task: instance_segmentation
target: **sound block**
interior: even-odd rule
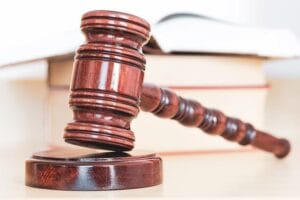
[[[102,190],[114,190],[138,188],[154,186],[162,183],[162,160],[153,153],[134,151],[130,154],[122,152],[108,152],[86,149],[59,148],[49,150],[36,153],[29,159],[26,162],[26,186],[50,189],[65,190],[77,190],[81,191]]]

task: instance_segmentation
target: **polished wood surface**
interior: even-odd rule
[[[113,150],[117,152],[97,153],[85,153],[81,148],[77,151],[60,149],[59,150],[36,153],[26,163],[26,185],[34,187],[63,190],[111,190],[147,187],[157,185],[162,182],[162,160],[154,154],[136,154],[130,155],[121,151],[133,149],[134,135],[130,128],[130,122],[139,112],[139,103],[144,75],[145,59],[141,52],[142,45],[149,39],[150,28],[148,23],[142,19],[132,15],[113,11],[91,11],[82,16],[81,28],[86,37],[86,44],[81,45],[77,52],[74,63],[73,78],[71,85],[70,104],[74,114],[74,121],[67,124],[64,136],[65,142],[82,146]]]
[[[151,85],[143,85],[143,81],[145,60],[141,51],[143,44],[148,40],[150,28],[147,22],[137,17],[123,13],[107,11],[93,11],[83,15],[81,27],[88,43],[82,45],[77,52],[74,64],[74,69],[71,87],[70,104],[74,114],[74,121],[67,125],[64,137],[66,142],[82,146],[119,151],[131,150],[134,146],[134,134],[130,128],[130,122],[139,113],[139,104],[144,111],[151,112],[161,117],[172,118],[187,126],[200,128],[213,135],[220,135],[228,140],[237,142],[242,145],[250,144],[258,148],[274,154],[279,158],[285,157],[290,152],[290,143],[286,140],[277,138],[254,128],[251,124],[243,122],[237,118],[227,117],[220,111],[203,107],[200,103],[182,98],[167,90]]]
[[[206,108],[196,101],[182,98],[178,96],[173,92],[169,90],[161,88],[157,86],[149,84],[144,84],[142,93],[140,106],[143,111],[154,113],[157,116],[164,118],[170,118],[175,120],[188,127],[197,127],[212,135],[219,135],[230,141],[238,142],[241,145],[248,145],[250,144],[265,151],[273,153],[276,157],[281,158],[285,157],[290,152],[290,143],[285,139],[279,139],[269,134],[255,129],[251,124],[243,122],[239,119],[225,116],[220,110]]]
[[[157,185],[162,183],[162,160],[153,153],[145,152],[131,152],[130,154],[122,152],[108,152],[69,148],[58,148],[33,154],[32,158],[26,161],[26,185],[29,186],[49,189],[68,190],[111,190],[128,189],[146,187]]]
[[[140,99],[142,84],[143,83],[145,59],[141,51],[142,46],[148,40],[149,36],[150,27],[148,23],[142,19],[132,15],[119,12],[109,11],[93,11],[85,14],[82,18],[81,28],[86,37],[86,44],[83,44],[77,51],[75,58],[73,76],[71,86],[70,105],[74,113],[74,121],[68,124],[64,136],[66,142],[83,146],[115,150],[131,150],[134,146],[134,135],[130,128],[130,122],[139,112],[138,104]]]

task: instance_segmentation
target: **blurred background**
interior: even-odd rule
[[[177,12],[191,12],[250,26],[272,28],[280,28],[289,29],[295,33],[298,37],[300,36],[299,17],[299,12],[300,2],[296,0],[281,1],[279,0],[228,0],[224,1],[214,0],[200,0],[172,1],[155,2],[149,1],[104,1],[90,0],[84,1],[76,0],[71,2],[58,0],[48,1],[39,1],[31,0],[25,1],[11,0],[1,2],[1,8],[0,17],[2,28],[0,41],[1,43],[1,51],[8,57],[14,56],[4,53],[11,49],[18,51],[17,47],[31,45],[33,41],[37,42],[60,34],[67,34],[71,31],[78,30],[80,18],[83,13],[90,10],[101,9],[106,9],[117,10],[131,13],[143,17],[153,24],[168,13]],[[291,62],[282,69],[277,69],[268,70],[268,74],[279,76],[299,77],[299,68],[295,67],[296,63]]]
[[[6,183],[0,181],[0,193],[6,189],[6,197],[14,197],[13,190],[17,186],[20,195],[32,197],[36,194],[23,188],[23,181],[23,161],[33,153],[48,146],[65,145],[62,138],[64,125],[71,119],[71,113],[68,107],[68,84],[70,80],[74,52],[84,39],[80,32],[80,20],[83,13],[92,10],[115,10],[129,13],[145,18],[153,28],[154,39],[161,43],[162,50],[175,48],[178,52],[164,51],[165,55],[154,55],[146,51],[147,62],[146,80],[168,87],[184,96],[199,100],[205,105],[218,108],[229,114],[251,122],[258,127],[292,140],[294,147],[292,160],[283,167],[284,174],[268,172],[270,176],[274,176],[273,182],[276,186],[258,190],[258,194],[272,196],[278,194],[298,195],[293,177],[300,177],[296,169],[298,163],[294,154],[298,150],[300,114],[300,22],[300,0],[176,0],[168,1],[112,0],[108,1],[100,0],[47,0],[43,1],[31,0],[8,0],[0,2],[0,116],[0,154],[8,162],[15,163],[12,169],[16,171],[15,179]],[[193,133],[186,137],[188,130],[173,122],[160,124],[160,120],[146,114],[136,120],[134,125],[138,137],[137,147],[149,149],[164,153],[181,150],[206,152],[230,150],[241,150],[237,145],[212,138],[205,135],[201,137]],[[209,19],[208,23],[215,20],[219,23],[230,24],[230,27],[242,27],[237,32],[229,28],[224,35],[221,29],[209,42],[218,49],[215,39],[226,40],[226,35],[243,33],[243,37],[235,45],[239,49],[231,53],[232,47],[229,43],[217,50],[195,49],[196,54],[190,55],[181,49],[180,37],[201,38],[201,23],[198,27],[199,32],[185,31],[185,26],[177,26],[175,19],[173,29],[166,36],[171,38],[167,43],[158,33],[165,33],[158,22],[168,15],[178,13],[192,13]],[[151,132],[157,133],[162,130],[169,130],[170,134],[176,135],[172,144],[155,143],[157,136]],[[172,193],[181,195],[185,193],[179,186],[171,188],[167,183],[164,191],[154,191],[155,195]],[[268,30],[268,35],[263,36],[270,43],[258,43],[262,32],[253,38],[251,32],[258,30]],[[215,187],[212,182],[204,186],[206,195],[215,195]],[[266,159],[267,167],[258,166],[256,170],[275,167],[276,163]],[[281,189],[280,176],[285,176],[289,189]],[[222,190],[217,194],[230,196],[231,188]],[[253,177],[250,187],[262,186],[266,183],[258,184]],[[248,196],[248,190],[241,189],[237,195]],[[250,53],[243,51],[243,42],[249,45]],[[191,187],[191,193],[195,195],[199,192],[196,187]],[[171,177],[176,171],[169,169],[166,177]],[[214,164],[216,160],[204,158],[205,162]],[[175,67],[163,71],[164,64]],[[170,80],[165,80],[166,75],[172,69]],[[277,44],[276,38],[280,38],[283,48]],[[257,160],[254,158],[244,162],[250,164]],[[256,48],[260,46],[266,51],[258,52]],[[1,176],[10,179],[4,172],[0,172]],[[190,182],[186,177],[182,184]],[[172,34],[176,36],[172,42]],[[195,166],[200,163],[191,163]],[[175,165],[177,161],[170,162]],[[284,34],[277,36],[279,32]],[[165,136],[166,142],[169,136]]]

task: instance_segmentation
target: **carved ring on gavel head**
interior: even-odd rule
[[[147,22],[137,17],[123,13],[108,11],[93,11],[83,15],[82,20],[81,28],[86,37],[87,43],[80,46],[75,57],[73,76],[71,86],[70,104],[74,113],[74,122],[67,124],[66,131],[64,137],[66,142],[84,146],[115,150],[131,150],[134,146],[134,135],[130,128],[130,122],[139,112],[139,104],[142,88],[145,65],[145,60],[141,49],[143,45],[149,38],[150,27]]]
[[[252,145],[258,148],[272,153],[279,158],[285,157],[290,152],[290,143],[284,139],[280,139],[256,129],[249,123],[245,123],[236,118],[227,117],[220,111],[206,108],[196,101],[185,99],[168,90],[152,85],[143,84],[145,65],[145,59],[140,48],[147,42],[149,37],[150,27],[146,21],[135,16],[119,12],[105,11],[94,11],[83,14],[81,28],[86,37],[87,43],[80,46],[76,53],[71,86],[70,105],[73,111],[73,122],[69,123],[65,129],[64,138],[66,142],[82,146],[120,151],[131,150],[134,146],[134,135],[130,128],[131,120],[137,116],[140,106],[143,111],[151,112],[160,117],[169,118],[179,121],[183,125],[191,127],[197,127],[210,134],[219,135],[228,140],[237,142],[242,145]]]

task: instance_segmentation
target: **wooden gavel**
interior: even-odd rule
[[[290,143],[285,139],[279,139],[267,133],[257,130],[250,123],[245,123],[238,119],[225,116],[222,112],[204,107],[198,102],[180,97],[173,92],[153,85],[143,84],[145,65],[145,59],[142,53],[142,47],[149,39],[150,26],[145,20],[129,14],[111,11],[91,11],[82,16],[81,30],[85,35],[87,43],[80,46],[75,57],[70,98],[70,105],[74,113],[73,117],[74,121],[68,124],[65,129],[64,138],[66,142],[82,146],[120,151],[125,151],[133,149],[135,140],[134,135],[130,128],[130,124],[133,118],[137,116],[140,107],[143,111],[151,112],[160,117],[169,118],[176,120],[186,126],[197,127],[210,134],[219,135],[228,140],[237,142],[242,145],[250,145],[272,153],[279,158],[285,157],[290,152]]]

